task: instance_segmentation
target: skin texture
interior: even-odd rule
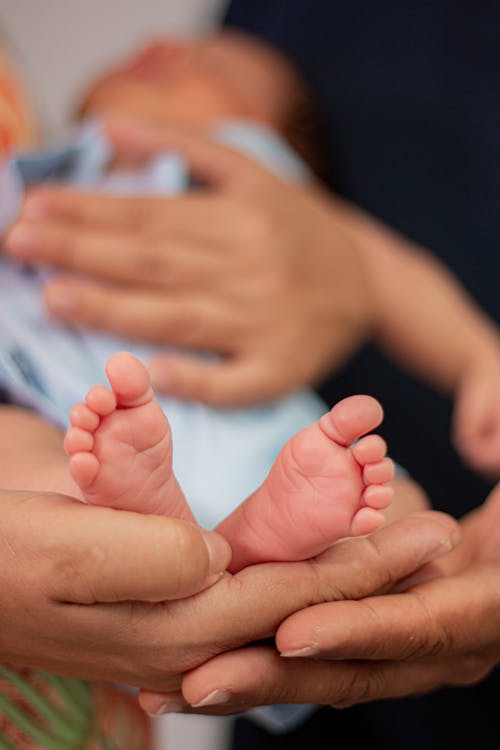
[[[150,125],[165,126],[176,124],[202,131],[214,120],[230,117],[249,119],[268,124],[280,131],[288,124],[289,115],[304,99],[304,86],[297,70],[279,52],[262,41],[241,33],[228,30],[196,39],[167,39],[150,44],[102,76],[86,95],[80,109],[79,116],[118,116],[132,117]]]
[[[355,237],[331,210],[332,202],[316,188],[289,187],[235,155],[192,137],[175,134],[137,136],[129,129],[115,131],[115,138],[128,154],[144,158],[169,144],[185,153],[195,172],[213,188],[217,199],[204,192],[173,201],[168,212],[164,204],[100,199],[100,205],[90,196],[77,202],[71,192],[47,191],[27,204],[22,220],[9,239],[9,249],[15,257],[53,262],[70,272],[81,267],[91,275],[85,283],[72,278],[52,284],[47,295],[49,307],[61,317],[161,340],[173,340],[182,346],[218,349],[227,357],[222,363],[207,365],[185,360],[156,362],[153,371],[159,385],[173,393],[217,403],[256,401],[318,378],[347,356],[371,330],[370,301],[364,266],[357,255]],[[288,667],[269,650],[224,655],[226,684],[204,681],[203,690],[193,682],[211,663],[188,676],[184,688],[190,703],[199,703],[216,690],[230,696],[227,709],[279,700],[312,700],[340,705],[391,695],[401,695],[455,682],[464,683],[480,680],[498,659],[496,579],[494,515],[491,502],[464,523],[464,543],[450,559],[447,578],[422,585],[410,594],[368,600],[369,611],[379,613],[385,635],[363,617],[366,607],[350,606],[349,616],[361,615],[355,642],[337,646],[327,626],[323,641],[317,641],[318,611],[307,609],[299,622],[302,640],[310,627],[315,634],[314,648],[330,658],[379,657],[387,629],[391,631],[390,649],[381,665],[378,658],[361,669],[343,661],[292,661]],[[133,290],[110,284],[120,267],[125,282],[137,277],[140,284]],[[407,643],[419,624],[420,652],[408,659]],[[337,267],[325,241],[334,231],[340,251]],[[269,680],[257,685],[250,680],[264,667]],[[243,675],[241,660],[232,673],[233,658],[247,660]],[[166,225],[170,234],[168,242],[159,238]],[[245,279],[237,288],[231,285],[231,278]],[[255,306],[255,289],[263,294]],[[378,588],[360,595],[369,598]],[[215,662],[218,678],[224,674]],[[345,592],[356,599],[353,588]]]
[[[356,208],[325,194],[316,185],[289,186],[239,155],[207,141],[183,128],[183,132],[111,126],[110,131],[120,153],[134,162],[170,148],[181,152],[206,189],[173,199],[96,198],[69,191],[43,188],[28,199],[20,221],[7,237],[6,248],[15,258],[52,263],[69,272],[46,288],[49,311],[61,318],[182,347],[218,351],[223,361],[203,362],[189,354],[157,358],[150,364],[155,387],[173,395],[221,406],[251,404],[321,380],[346,361],[365,339],[371,336],[393,360],[455,399],[452,437],[457,448],[471,466],[490,477],[500,477],[500,398],[497,383],[500,376],[500,339],[497,329],[443,265],[426,252]],[[70,275],[79,269],[90,275],[85,282]],[[419,290],[426,288],[425,305]]]
[[[207,553],[197,529],[180,521],[86,506],[63,495],[2,491],[3,519],[0,535],[0,629],[1,661],[84,678],[115,680],[155,690],[171,691],[180,688],[182,673],[220,652],[272,635],[287,615],[309,604],[338,598],[342,590],[357,596],[370,594],[410,574],[429,558],[444,553],[456,542],[456,524],[445,515],[429,512],[405,520],[376,533],[372,541],[362,538],[342,543],[313,562],[264,564],[248,568],[233,576],[226,574],[198,595],[173,602],[167,599],[199,589],[206,583]],[[360,579],[358,573],[360,566],[367,571]],[[53,629],[55,619],[65,627]],[[39,534],[42,527],[51,533]]]
[[[228,546],[220,537],[206,534],[192,525],[176,519],[154,517],[88,506],[67,496],[48,493],[1,490],[2,526],[0,533],[0,624],[1,660],[16,665],[29,666],[52,672],[132,682],[140,661],[138,646],[153,640],[150,625],[142,624],[141,612],[152,620],[154,612],[164,605],[154,603],[191,595],[218,579],[230,556]],[[144,654],[143,668],[152,654]],[[211,544],[211,558],[205,541]],[[53,628],[56,620],[62,627]]]
[[[150,365],[154,386],[180,398],[198,399],[214,405],[255,403],[289,391],[303,383],[319,380],[354,350],[368,333],[368,297],[363,269],[352,243],[337,224],[327,195],[318,187],[288,185],[237,153],[184,132],[144,131],[115,125],[111,134],[120,150],[144,158],[165,147],[181,151],[196,176],[211,187],[169,200],[76,196],[75,191],[43,187],[27,201],[19,223],[7,234],[5,250],[15,258],[56,265],[67,273],[47,286],[46,299],[49,310],[61,319],[75,321],[145,339],[167,341],[183,348],[216,350],[225,355],[221,361],[202,361],[189,354],[159,358]],[[77,267],[89,275],[84,279],[70,275]],[[330,237],[337,236],[337,248],[333,254]],[[238,285],[227,281],[237,276]]]
[[[390,505],[393,495],[394,464],[386,455],[386,444],[379,435],[366,435],[381,423],[383,416],[381,405],[370,396],[358,395],[344,399],[318,421],[294,435],[281,450],[262,485],[226,518],[218,530],[231,545],[232,555],[229,571],[235,572],[258,562],[304,560],[319,554],[340,538],[369,534],[384,522],[383,509]],[[196,522],[172,469],[173,446],[169,423],[154,395],[147,370],[131,353],[121,352],[110,357],[105,368],[111,389],[98,385],[88,391],[84,403],[77,404],[71,411],[71,424],[64,441],[71,474],[87,503],[141,513],[170,516]],[[57,460],[56,470],[67,469]]]
[[[497,582],[500,569],[499,541],[500,493],[498,487],[483,506],[464,519],[461,525],[462,541],[450,554],[426,565],[416,574],[399,583],[390,595],[367,596],[358,590],[365,573],[363,559],[358,560],[360,577],[351,578],[346,589],[338,580],[341,591],[338,601],[313,606],[296,613],[281,623],[276,636],[277,651],[270,647],[257,646],[221,655],[192,671],[184,679],[181,691],[166,695],[142,694],[142,706],[152,713],[168,711],[173,703],[179,711],[218,714],[233,713],[253,706],[278,702],[328,704],[339,708],[358,703],[425,692],[449,685],[465,685],[479,683],[500,660],[500,601]],[[387,527],[387,533],[395,532],[404,522]]]

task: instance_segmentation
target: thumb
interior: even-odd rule
[[[64,525],[59,518],[55,531],[62,536],[66,528],[66,538],[58,546],[68,555],[61,553],[57,560],[61,568],[66,569],[61,563],[70,555],[72,559],[65,565],[71,570],[78,570],[77,576],[54,576],[53,597],[57,600],[85,604],[98,602],[137,601],[154,602],[181,598],[192,595],[214,583],[226,568],[231,555],[229,546],[219,534],[207,531],[179,519],[98,508],[77,503],[66,513]],[[72,515],[75,522],[68,528],[67,523]]]
[[[214,142],[197,132],[173,127],[160,127],[148,126],[124,119],[113,119],[107,121],[106,127],[108,136],[118,155],[143,160],[163,152],[174,151],[180,154],[186,161],[193,176],[204,183],[220,189],[233,187],[244,182],[261,168],[249,159],[238,152]]]
[[[247,358],[243,359],[232,358],[224,360],[209,361],[187,356],[158,356],[148,364],[153,387],[159,391],[181,399],[199,401],[215,407],[237,407],[255,405],[290,391],[289,383],[277,380],[270,367],[259,361]]]

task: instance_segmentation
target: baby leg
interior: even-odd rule
[[[193,521],[193,516],[172,471],[172,442],[169,424],[153,393],[147,371],[141,363],[130,354],[122,352],[111,356],[105,368],[111,387],[95,386],[88,392],[85,404],[77,404],[71,411],[71,427],[65,436],[65,449],[70,458],[70,470],[86,501],[93,504],[150,514],[168,515]]]
[[[353,396],[340,402],[317,422],[294,436],[283,448],[263,485],[246,501],[221,523],[217,530],[227,538],[234,550],[230,570],[234,572],[252,563],[275,560],[299,560],[318,554],[340,538],[370,533],[382,523],[385,517],[379,512],[391,502],[392,490],[388,484],[394,473],[392,461],[386,457],[386,445],[378,435],[362,436],[379,425],[383,415],[379,403],[369,396]]]

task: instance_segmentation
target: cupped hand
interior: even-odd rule
[[[168,600],[192,595],[217,581],[229,562],[230,550],[224,539],[214,532],[203,532],[193,525],[176,519],[142,515],[86,505],[65,495],[1,490],[0,495],[1,510],[0,539],[0,660],[15,665],[35,667],[46,671],[90,678],[155,684],[152,676],[156,649],[169,647],[169,627]],[[179,637],[179,622],[172,626],[172,636]]]
[[[341,541],[313,561],[265,564],[244,569],[231,578],[226,578],[190,601],[197,603],[197,614],[205,620],[204,665],[191,671],[184,679],[182,690],[160,694],[144,691],[140,703],[149,713],[160,713],[169,710],[201,710],[210,703],[212,713],[232,713],[243,707],[292,699],[293,691],[297,690],[296,698],[301,699],[300,682],[291,680],[297,663],[305,671],[309,662],[282,659],[272,646],[258,645],[234,649],[272,636],[286,617],[299,610],[314,611],[314,604],[350,599],[359,599],[385,591],[452,547],[458,540],[458,526],[449,517],[430,511],[408,517],[378,531],[370,537]],[[216,614],[210,615],[206,606],[207,601],[212,601],[212,609]],[[207,662],[208,655],[222,654]]]
[[[65,272],[46,288],[47,308],[59,318],[137,338],[175,345],[187,352],[156,358],[151,367],[156,388],[182,398],[198,399],[216,405],[244,404],[259,402],[321,379],[333,366],[344,361],[368,334],[369,304],[363,269],[352,242],[336,218],[334,203],[318,185],[289,185],[242,155],[197,135],[116,125],[109,130],[119,152],[141,159],[171,148],[184,156],[193,175],[206,187],[175,198],[98,196],[58,187],[43,187],[30,194],[20,218],[6,237],[5,251],[18,260],[51,265]],[[194,357],[189,350],[210,350],[222,355],[219,360]]]
[[[365,594],[347,587],[339,600],[316,605],[295,613],[283,621],[276,633],[277,649],[261,646],[225,653],[186,675],[176,701],[183,711],[224,714],[263,704],[282,703],[313,703],[344,707],[357,703],[416,694],[446,686],[474,684],[484,678],[500,661],[500,591],[497,583],[500,569],[500,493],[498,487],[483,506],[462,522],[462,542],[449,554],[425,566],[419,571],[385,594],[365,587]],[[145,693],[142,705],[152,712],[162,703],[160,696]],[[386,551],[379,547],[380,556],[373,561],[376,568],[383,567]],[[399,526],[395,524],[384,530],[389,534]]]

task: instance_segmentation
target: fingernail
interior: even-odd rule
[[[13,228],[8,236],[7,249],[11,255],[21,259],[27,259],[35,257],[37,252],[39,237],[35,228],[24,223],[20,223]]]
[[[228,704],[231,699],[231,693],[227,691],[221,690],[215,690],[210,692],[207,696],[197,703],[191,704],[193,708],[196,708],[208,706]]]
[[[455,530],[448,535],[440,539],[438,544],[434,549],[429,551],[427,555],[421,560],[421,565],[431,562],[436,559],[449,552],[457,545],[461,537],[459,530]]]
[[[281,651],[280,656],[287,658],[295,658],[312,657],[316,656],[320,653],[319,648],[308,646],[290,651],[282,652]]]
[[[219,533],[208,531],[202,531],[202,535],[208,550],[209,556],[209,574],[217,577],[226,570],[231,559],[231,549],[229,544]]]
[[[64,316],[67,315],[74,315],[78,309],[80,302],[80,297],[78,293],[78,289],[76,285],[64,282],[56,282],[46,287],[45,292],[45,300],[51,312]]]
[[[167,702],[159,705],[156,710],[148,713],[149,716],[155,717],[164,714],[174,713],[178,713],[182,712],[184,707],[182,704],[173,702]]]

